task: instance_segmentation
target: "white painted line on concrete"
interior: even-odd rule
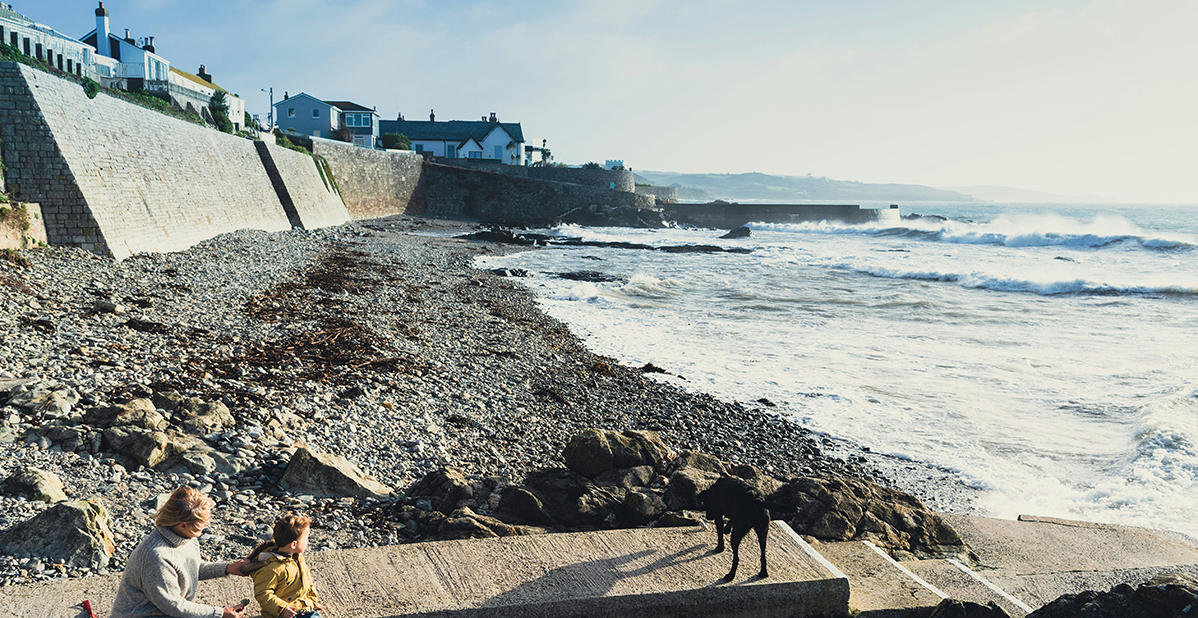
[[[949,562],[966,574],[995,592],[1027,613],[1031,613],[1035,610],[1019,600],[984,578],[965,565],[954,559],[948,559]]]
[[[914,581],[922,586],[942,599],[947,599],[950,597],[943,592],[903,566],[882,550],[869,541],[865,540],[860,541],[882,557],[893,566],[908,576]]]
[[[832,573],[835,578],[848,580],[847,576],[798,535],[784,520],[775,520],[773,521],[809,555]]]

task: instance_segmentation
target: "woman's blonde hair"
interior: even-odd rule
[[[194,488],[186,486],[181,486],[174,490],[168,499],[158,511],[155,519],[156,525],[169,528],[181,524],[207,523],[211,516],[211,511],[215,503],[211,498]]]

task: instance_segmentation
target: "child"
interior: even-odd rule
[[[318,601],[318,597],[302,553],[307,549],[311,520],[306,517],[289,514],[281,518],[274,526],[273,539],[258,546],[247,556],[251,563],[244,570],[251,573],[254,584],[254,595],[261,607],[263,618],[320,618],[319,610],[325,609]]]

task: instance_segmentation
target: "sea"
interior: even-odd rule
[[[749,238],[721,240],[722,230],[559,227],[537,232],[592,241],[621,241],[659,246],[702,244],[751,249],[750,253],[685,253],[593,247],[551,247],[477,259],[477,268],[524,269],[544,311],[568,325],[591,350],[631,366],[655,365],[671,373],[657,378],[759,408],[761,398],[776,405],[768,409],[810,429],[893,457],[938,467],[978,492],[976,510],[1001,519],[1027,514],[1167,529],[1198,537],[1198,206],[1143,205],[953,204],[904,204],[877,223],[851,225],[833,222],[751,223]],[[591,270],[592,283],[559,276]]]

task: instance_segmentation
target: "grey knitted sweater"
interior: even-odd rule
[[[224,609],[194,603],[198,581],[225,576],[227,564],[201,561],[197,539],[179,537],[167,527],[156,527],[139,543],[128,559],[113,605],[111,618],[147,618],[156,617],[189,618],[221,618]]]

